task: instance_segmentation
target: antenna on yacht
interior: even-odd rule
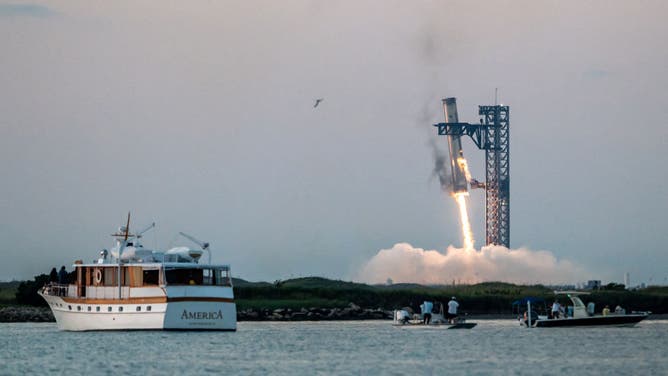
[[[209,247],[210,244],[208,242],[204,242],[197,239],[192,236],[187,234],[183,232],[179,232],[180,235],[190,240],[200,246],[201,249],[207,251],[209,256],[209,262],[208,260],[209,266],[211,263],[211,253]]]
[[[130,212],[128,212],[128,216],[126,225],[125,229],[125,233],[124,240],[127,241],[129,234],[130,215]]]
[[[155,222],[152,223],[140,231],[134,236],[137,238],[141,238],[143,234],[150,230],[151,229],[155,227]]]
[[[123,236],[124,238],[123,242],[119,244],[118,259],[118,271],[117,275],[118,279],[118,298],[122,300],[122,293],[121,270],[121,257],[123,249],[127,242],[129,235],[130,212],[128,212],[127,222],[125,228],[125,232]]]

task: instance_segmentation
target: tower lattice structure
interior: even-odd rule
[[[510,202],[509,117],[509,106],[497,105],[489,105],[487,106],[479,106],[480,124],[464,123],[442,123],[434,124],[438,129],[438,135],[446,135],[469,136],[477,147],[486,153],[485,163],[486,175],[485,189],[486,197],[485,215],[486,223],[486,245],[500,245],[510,248]]]
[[[486,180],[485,188],[486,198],[486,245],[501,245],[510,248],[510,190],[509,167],[509,106],[479,106],[479,113],[481,117],[481,122],[486,128],[487,141],[484,145],[485,154]]]

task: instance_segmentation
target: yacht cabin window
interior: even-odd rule
[[[167,284],[176,285],[204,285],[231,286],[231,277],[227,268],[175,268],[173,269],[167,269],[165,272]]]

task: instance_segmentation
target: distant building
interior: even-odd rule
[[[624,284],[626,289],[629,289],[630,287],[630,273],[628,272],[627,271],[624,275]]]
[[[589,280],[585,288],[589,290],[596,290],[600,289],[601,285],[601,280]]]

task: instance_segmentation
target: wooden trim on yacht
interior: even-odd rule
[[[73,304],[89,304],[87,305],[98,304],[102,305],[105,304],[146,304],[163,303],[167,302],[167,298],[163,296],[161,297],[152,297],[134,298],[116,299],[78,298],[66,297],[62,297],[63,301]]]
[[[114,299],[81,298],[63,297],[61,298],[66,302],[72,304],[86,304],[90,305],[97,304],[148,304],[155,303],[178,302],[219,302],[234,303],[234,298],[208,297],[152,297],[136,298]]]

